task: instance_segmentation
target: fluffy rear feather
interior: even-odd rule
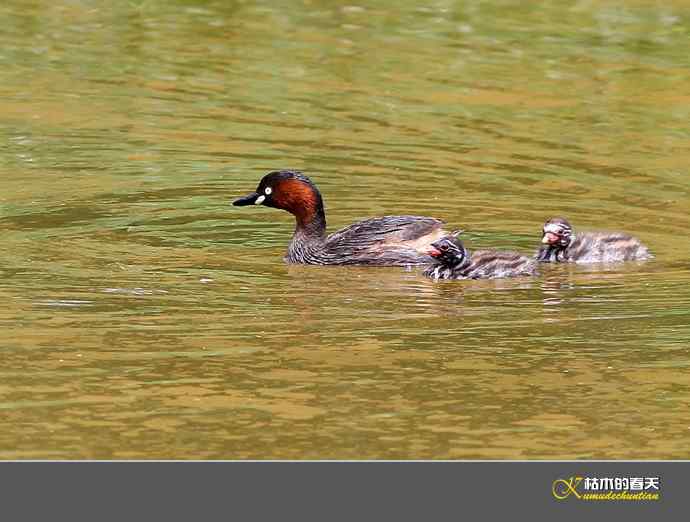
[[[352,265],[403,266],[429,264],[430,257],[424,252],[432,242],[445,235],[442,221],[432,218],[416,216],[386,216],[358,222],[328,236],[324,242],[312,245],[308,238],[300,237],[297,233],[290,246],[286,260],[292,263]]]

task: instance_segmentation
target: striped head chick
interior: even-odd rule
[[[470,254],[458,237],[463,231],[458,230],[432,243],[428,249],[427,254],[434,258],[434,262],[424,270],[424,275],[436,279],[452,279],[459,273],[470,265]]]
[[[543,227],[542,234],[541,246],[537,254],[537,260],[540,262],[552,262],[567,261],[566,251],[575,239],[572,227],[566,219],[561,217],[554,217],[546,222]]]
[[[649,259],[653,257],[646,246],[638,239],[626,233],[620,232],[586,232],[578,233],[576,237],[568,221],[563,218],[553,218],[545,223],[543,228],[542,243],[536,257],[539,262],[607,263],[615,263],[627,261],[640,261]]]

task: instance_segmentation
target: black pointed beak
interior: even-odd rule
[[[259,197],[259,193],[253,192],[232,202],[233,206],[244,206],[256,204]]]

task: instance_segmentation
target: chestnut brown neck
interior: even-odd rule
[[[322,198],[319,192],[315,187],[297,179],[289,179],[281,182],[274,188],[273,201],[276,207],[283,209],[293,214],[296,219],[296,232],[311,237],[321,238],[325,236],[326,222]]]

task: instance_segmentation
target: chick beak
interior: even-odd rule
[[[430,246],[426,252],[430,256],[435,258],[441,256],[442,252],[436,248],[432,246]]]
[[[560,241],[560,237],[556,234],[551,232],[545,232],[541,242],[544,244],[554,244]]]

